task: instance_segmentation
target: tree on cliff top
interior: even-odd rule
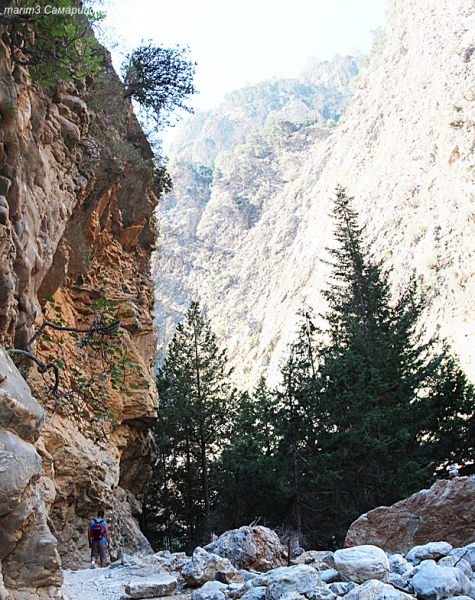
[[[169,117],[172,111],[178,108],[192,113],[192,109],[185,104],[187,97],[197,92],[193,84],[196,63],[187,59],[188,48],[167,48],[156,46],[150,42],[146,45],[142,45],[131,52],[122,66],[122,70],[125,86],[125,96],[138,103],[141,113],[146,125],[155,131],[170,123]]]

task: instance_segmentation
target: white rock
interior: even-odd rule
[[[169,575],[157,575],[150,577],[140,578],[130,581],[125,590],[130,597],[135,599],[154,598],[170,595],[177,588],[177,579]]]
[[[268,578],[267,574],[261,574],[263,575],[258,575],[252,578],[253,579],[248,579],[244,585],[240,586],[240,589],[233,591],[230,595],[233,599],[238,599],[242,597],[249,591],[257,587],[266,587],[268,582]]]
[[[460,548],[455,548],[450,552],[450,556],[455,556],[460,558],[464,558],[470,565],[475,570],[475,542]]]
[[[413,586],[418,598],[422,600],[442,600],[457,595],[466,595],[470,592],[471,586],[470,581],[459,568],[438,566],[433,560],[428,560],[421,563],[418,572],[409,579],[409,583]]]
[[[453,549],[452,545],[446,542],[431,542],[424,545],[416,546],[409,551],[406,556],[406,560],[411,562],[416,565],[425,560],[432,559],[436,560],[449,554]]]
[[[253,569],[264,572],[285,564],[285,554],[284,549],[276,533],[268,528],[261,526],[244,526],[238,529],[227,531],[214,542],[206,546],[205,550],[226,558],[238,569]]]
[[[181,573],[186,582],[191,586],[198,586],[202,585],[208,581],[213,581],[218,571],[224,573],[237,572],[230,561],[215,554],[209,553],[202,548],[197,547],[193,554],[192,560],[183,567]]]
[[[241,598],[241,600],[262,600],[265,596],[266,591],[266,587],[264,586],[257,586],[247,591]]]
[[[338,596],[344,596],[344,595],[358,587],[358,585],[352,582],[336,582],[329,585],[329,589],[334,592]]]
[[[198,590],[196,590],[192,593],[191,600],[225,600],[224,590],[226,590],[228,586],[227,585],[217,581],[208,581]]]
[[[332,568],[321,571],[318,572],[321,578],[324,583],[331,583],[339,581],[341,578],[339,572],[335,569]]]
[[[395,573],[390,573],[389,578],[389,584],[398,589],[408,592],[412,591],[408,583],[408,579],[406,576]]]
[[[400,554],[394,554],[389,557],[390,571],[396,574],[402,575],[412,569],[412,565]]]
[[[297,594],[305,594],[323,586],[322,581],[317,571],[313,568],[307,565],[297,565],[289,567],[283,567],[267,572],[268,578],[266,593],[266,600],[281,600],[282,598]]]
[[[337,595],[328,588],[318,588],[314,590],[305,594],[305,597],[309,600],[337,600]]]
[[[438,565],[441,566],[454,567],[459,568],[470,580],[473,576],[473,572],[472,568],[467,560],[454,556],[446,556],[438,561]]]
[[[343,580],[350,581],[361,584],[370,579],[375,579],[388,582],[390,568],[388,558],[384,552],[380,548],[370,545],[363,545],[336,551],[334,557],[335,563],[335,567],[339,572]]]
[[[345,595],[345,600],[414,600],[413,596],[410,595],[398,590],[393,587],[378,580],[368,580],[362,585]]]

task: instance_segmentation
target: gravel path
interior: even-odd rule
[[[99,569],[101,568],[72,571],[70,570],[64,570],[64,579],[63,590],[69,600],[120,600],[125,595],[125,587],[131,577],[124,578],[126,568],[120,567],[113,569],[108,568]]]
[[[125,591],[125,587],[130,581],[164,572],[163,568],[156,564],[135,564],[127,566],[122,565],[96,569],[64,570],[64,578],[63,591],[69,600],[120,600],[128,597]],[[191,591],[185,594],[179,587],[175,595],[165,597],[171,600],[190,600]],[[179,577],[179,573],[173,574]]]

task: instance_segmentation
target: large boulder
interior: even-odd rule
[[[289,567],[283,567],[273,570],[269,575],[266,592],[266,600],[281,600],[287,597],[297,595],[307,594],[324,585],[318,573],[313,567],[305,565],[297,565]]]
[[[207,582],[214,580],[218,572],[224,574],[228,580],[232,580],[232,573],[237,577],[243,577],[233,566],[228,559],[213,553],[207,551],[201,547],[197,547],[193,554],[192,560],[187,563],[183,568],[181,573],[188,585],[195,587],[201,586]]]
[[[379,507],[363,515],[351,525],[346,537],[345,548],[366,544],[373,544],[388,552],[405,554],[415,545],[424,545],[435,540],[443,540],[455,547],[464,546],[472,542],[475,536],[475,476],[469,477],[457,477],[451,480],[439,480],[428,490],[421,491],[389,507]]]
[[[433,560],[422,561],[420,566],[415,573],[409,580],[417,596],[421,600],[443,600],[453,596],[468,595],[471,590],[471,582],[460,569],[452,567],[445,567],[437,565]]]
[[[388,558],[384,552],[378,547],[370,545],[363,545],[357,547],[339,550],[334,553],[335,566],[344,581],[350,581],[360,584],[372,579],[388,582],[389,577],[390,567]]]
[[[362,585],[354,589],[344,596],[345,600],[414,600],[414,597],[378,580],[369,580]]]
[[[253,569],[262,572],[282,566],[286,564],[286,557],[284,548],[275,532],[263,526],[244,526],[238,529],[225,532],[215,541],[204,547],[208,551],[228,559],[238,569]]]

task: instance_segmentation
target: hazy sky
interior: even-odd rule
[[[142,40],[152,39],[155,43],[170,46],[177,44],[190,47],[192,59],[197,62],[195,83],[200,93],[193,98],[191,104],[202,109],[208,109],[218,105],[226,93],[245,85],[273,77],[296,76],[304,69],[307,57],[314,56],[322,60],[331,58],[335,53],[350,54],[360,50],[367,53],[371,44],[371,31],[385,24],[385,0],[126,0],[107,0],[107,21],[114,29],[114,34],[129,49],[140,44]]]

